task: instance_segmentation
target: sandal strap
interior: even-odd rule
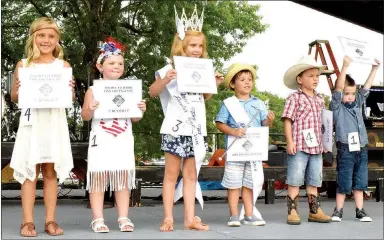
[[[21,230],[26,226],[28,227],[28,231],[29,231],[35,230],[35,224],[32,222],[27,222],[22,224],[21,225],[20,230]]]
[[[134,225],[131,220],[127,217],[120,217],[119,219],[118,217],[119,228],[121,228],[121,229],[125,227],[125,226],[129,226],[133,228],[134,226]],[[124,220],[128,221],[122,224],[120,224],[120,220]]]
[[[101,226],[105,226],[106,227],[105,223],[104,222],[104,218],[98,218],[94,220],[93,220],[90,225],[91,228],[93,229],[97,229],[101,227]],[[101,221],[104,223],[100,223],[94,225],[96,226],[93,226],[95,222],[99,222],[97,221]]]
[[[46,223],[45,224],[45,229],[47,229],[49,225],[53,225],[53,227],[56,231],[58,227],[58,224],[54,221],[50,221]]]

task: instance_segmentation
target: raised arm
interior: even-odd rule
[[[342,92],[344,89],[346,77],[346,73],[349,66],[352,61],[351,57],[345,56],[343,60],[343,65],[340,74],[336,80],[335,86],[335,90],[339,92]]]
[[[376,65],[372,65],[372,69],[364,85],[364,89],[368,89],[367,90],[371,88],[373,82],[378,68],[379,68],[380,64],[380,63],[376,58],[375,61],[378,64]]]

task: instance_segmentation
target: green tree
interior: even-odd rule
[[[148,98],[148,88],[154,80],[154,72],[165,64],[163,56],[169,56],[173,37],[176,31],[174,19],[174,5],[179,12],[184,7],[189,18],[196,4],[199,15],[204,7],[204,22],[203,31],[207,36],[209,57],[214,60],[216,69],[221,70],[224,62],[241,51],[249,38],[264,31],[267,25],[261,23],[262,17],[258,15],[259,5],[250,6],[246,1],[186,1],[166,0],[143,1],[135,0],[126,1],[120,0],[26,0],[2,0],[2,37],[2,68],[1,73],[3,77],[14,68],[18,60],[23,57],[23,50],[30,23],[36,18],[42,16],[48,16],[54,18],[62,28],[62,43],[65,54],[65,59],[71,64],[79,87],[83,85],[86,89],[91,82],[98,77],[94,62],[98,55],[97,43],[111,35],[125,44],[128,50],[125,54],[126,63],[125,67],[126,73],[124,77],[133,76],[143,80],[143,97],[147,99],[147,111],[144,117],[138,124],[134,124],[134,131],[139,133],[135,134],[136,152],[143,157],[160,157],[160,138],[159,131],[163,116],[160,103],[158,98]],[[213,119],[219,107],[214,100],[207,102],[207,113],[208,131],[214,131]],[[78,118],[79,109],[77,109],[77,115],[73,117],[73,111],[70,111],[69,118],[74,119]],[[80,105],[82,102],[83,90],[78,92]],[[87,134],[88,129],[84,123],[82,133]],[[153,134],[149,137],[142,132],[149,132]],[[70,128],[78,129],[78,125]],[[78,121],[69,121],[73,124]]]

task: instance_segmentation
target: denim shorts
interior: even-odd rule
[[[286,184],[293,186],[300,186],[304,185],[304,179],[306,185],[310,185],[316,187],[322,187],[322,171],[323,163],[322,154],[309,154],[301,151],[297,151],[295,155],[288,154],[287,161],[287,177]]]
[[[348,144],[344,144],[338,141],[337,146],[337,193],[349,194],[353,190],[359,190],[364,191],[368,190],[368,155],[366,147],[361,148],[361,151],[351,152],[349,150]]]

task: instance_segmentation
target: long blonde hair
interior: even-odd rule
[[[61,34],[61,32],[57,24],[52,18],[45,17],[41,17],[39,18],[34,20],[30,26],[29,32],[29,36],[26,42],[25,49],[25,54],[27,59],[26,64],[28,66],[35,60],[40,56],[40,52],[38,48],[35,43],[36,33],[39,30],[46,28],[51,28],[56,31],[58,35],[58,39],[60,40]],[[60,44],[58,44],[55,48],[53,52],[53,56],[60,59],[63,59],[63,54],[64,56],[63,50]]]
[[[203,38],[203,45],[202,54],[201,58],[208,58],[206,42],[206,38],[204,34],[202,32],[196,31],[186,31],[185,33],[185,37],[182,41],[179,37],[177,33],[176,33],[174,37],[172,46],[171,51],[170,59],[173,61],[173,56],[187,56],[185,52],[185,50],[187,47],[189,43],[191,37],[195,36],[199,37],[202,36]]]

